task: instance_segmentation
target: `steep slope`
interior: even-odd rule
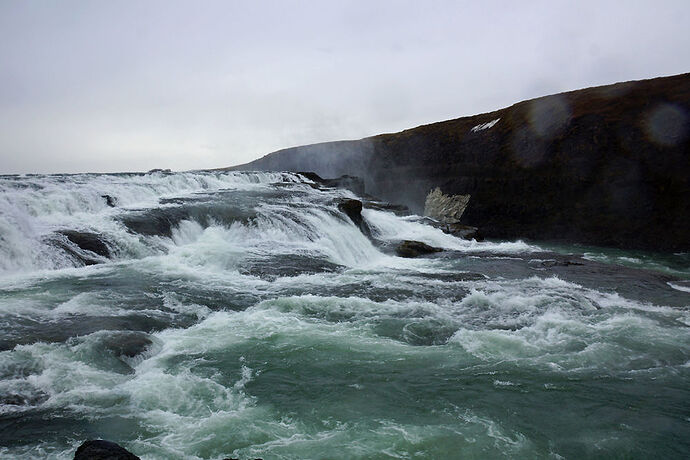
[[[623,83],[562,93],[522,102],[494,112],[431,124],[393,134],[385,134],[354,141],[340,141],[284,149],[234,169],[313,171],[326,178],[346,174],[363,177],[368,192],[388,200],[405,204],[420,213],[426,194],[437,185],[447,194],[471,194],[471,200],[463,219],[467,224],[480,227],[487,237],[570,241],[608,246],[666,251],[690,251],[690,73],[677,76]]]

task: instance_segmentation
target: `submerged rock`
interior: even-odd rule
[[[362,210],[362,202],[358,200],[352,199],[347,199],[338,203],[338,209],[345,213],[355,224],[359,224],[362,220],[361,212]]]
[[[144,352],[153,342],[149,339],[145,333],[133,331],[127,331],[116,334],[110,336],[103,341],[104,346],[118,356],[132,358]]]
[[[117,444],[113,442],[102,440],[89,440],[91,441],[86,441],[79,447],[75,453],[74,460],[140,460],[140,457],[133,454]]]
[[[249,259],[245,261],[245,265],[239,268],[239,272],[244,275],[248,275],[258,277],[265,280],[274,281],[279,278],[286,277],[292,277],[300,275],[333,272],[340,270],[342,267],[330,261],[309,256],[296,254],[290,254],[288,255],[276,255],[270,258]]]
[[[401,257],[410,258],[417,257],[421,255],[444,251],[442,250],[444,249],[431,246],[426,244],[422,242],[410,240],[404,240],[396,249],[396,254]]]

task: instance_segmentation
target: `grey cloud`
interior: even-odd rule
[[[142,170],[157,167],[187,169],[224,166],[245,162],[282,147],[396,131],[425,123],[494,110],[528,98],[582,87],[684,72],[690,70],[690,35],[685,32],[690,19],[685,1],[645,2],[594,1],[568,2],[422,2],[400,1],[372,2],[187,2],[175,1],[121,2],[63,1],[0,2],[0,173]]]

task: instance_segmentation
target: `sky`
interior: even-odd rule
[[[245,163],[281,148],[331,140],[352,139],[401,130],[428,123],[496,110],[526,99],[590,86],[690,72],[690,4],[687,0],[471,1],[203,1],[0,0],[0,174],[38,173],[145,171],[156,167],[183,170],[221,167]]]

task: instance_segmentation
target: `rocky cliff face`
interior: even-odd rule
[[[390,201],[404,203],[416,212],[422,213],[426,195],[438,186],[444,194],[473,196],[463,216],[463,223],[480,227],[488,238],[524,238],[578,242],[607,246],[668,251],[690,251],[690,74],[591,88],[529,100],[494,112],[422,126],[398,133],[381,135],[356,141],[341,141],[285,149],[233,169],[313,171],[327,178],[348,174],[363,177],[368,192]]]

